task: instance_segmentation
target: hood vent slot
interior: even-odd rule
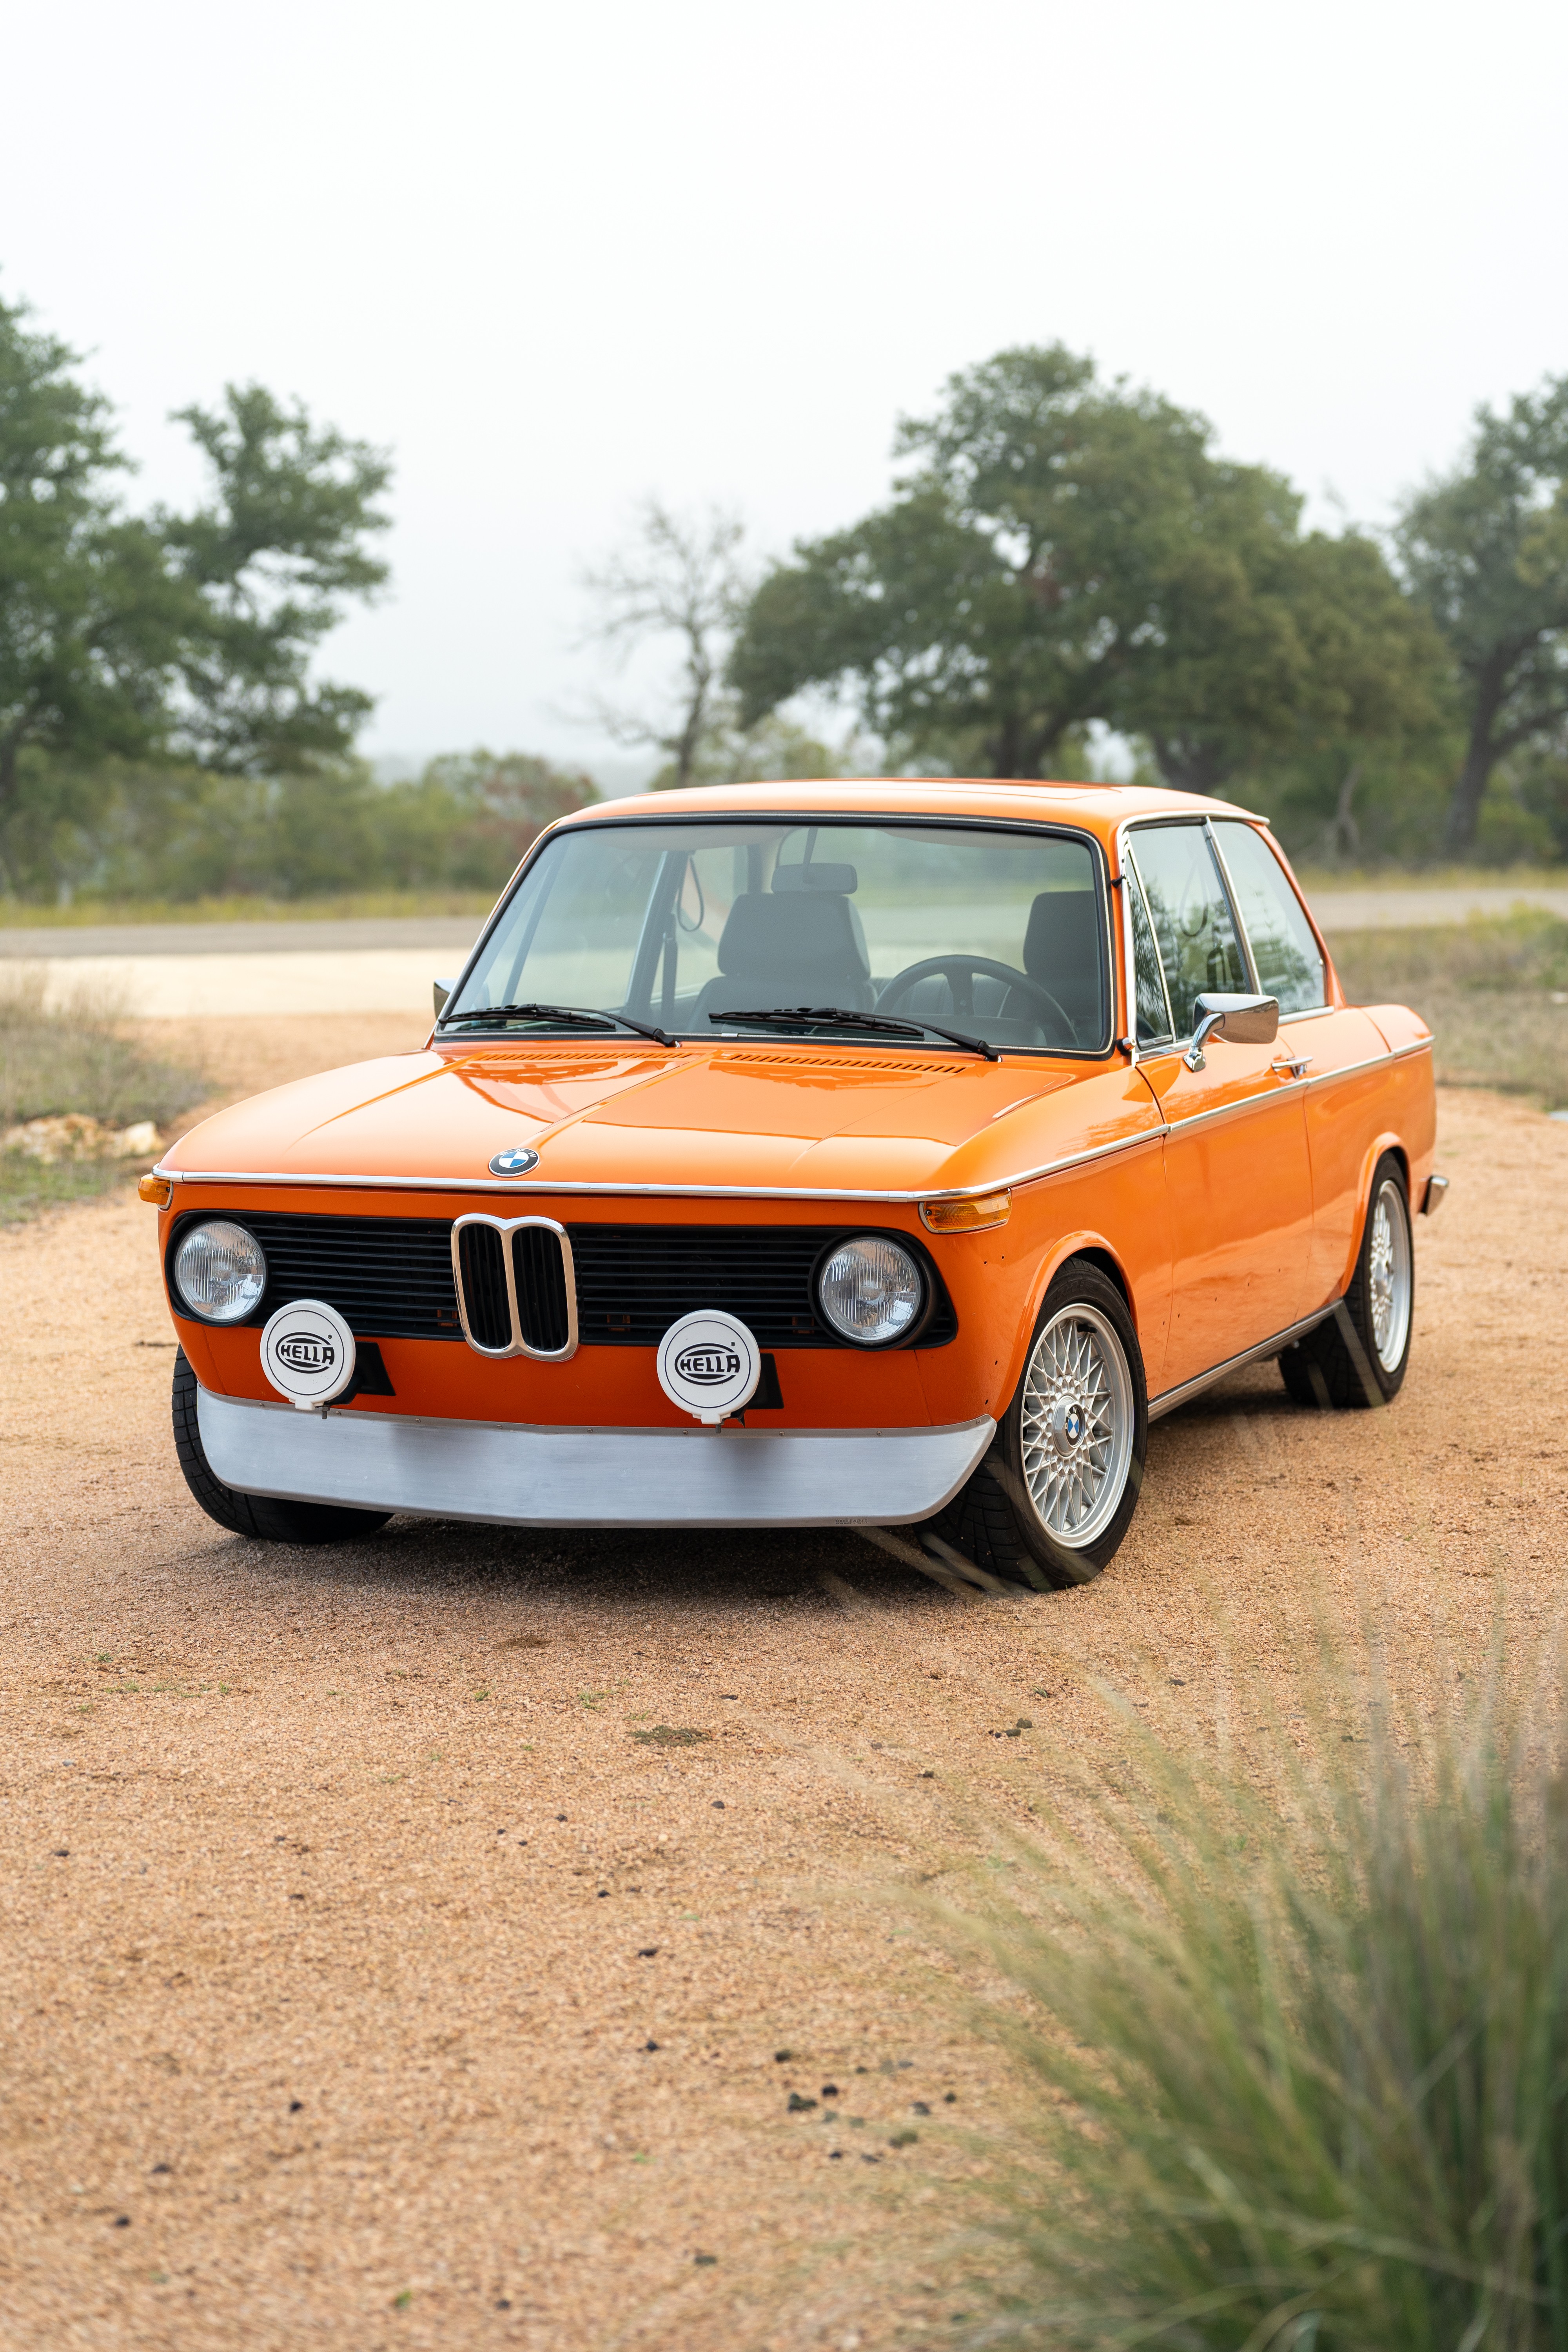
[[[523,1356],[544,1360],[563,1360],[575,1353],[578,1341],[575,1284],[571,1244],[563,1229],[547,1217],[504,1219],[479,1213],[457,1219],[452,1230],[452,1260],[465,1338],[477,1353],[496,1358]]]

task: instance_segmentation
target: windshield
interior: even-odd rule
[[[1080,835],[928,824],[727,819],[662,824],[598,823],[567,830],[544,844],[440,1022],[443,1032],[550,1034],[591,1013],[654,1025],[677,1037],[821,1035],[829,1024],[802,1015],[833,1013],[837,1031],[909,1036],[929,1046],[935,1027],[1007,1050],[1099,1053],[1109,1047],[1110,1020],[1103,918],[1093,851]]]

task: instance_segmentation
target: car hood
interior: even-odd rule
[[[506,1185],[510,1195],[567,1188],[912,1192],[984,1186],[1160,1123],[1148,1090],[1126,1066],[838,1048],[731,1046],[613,1050],[538,1044],[426,1052],[353,1066],[286,1086],[224,1110],[185,1135],[161,1163],[171,1172],[497,1190],[491,1157],[521,1146],[540,1153],[538,1167]]]

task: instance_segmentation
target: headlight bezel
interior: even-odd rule
[[[889,1351],[916,1344],[929,1324],[942,1295],[937,1277],[920,1244],[905,1233],[853,1228],[832,1234],[820,1253],[812,1270],[810,1292],[814,1314],[836,1343],[866,1354]],[[920,1286],[920,1301],[908,1322],[880,1338],[864,1338],[844,1328],[828,1313],[824,1297],[824,1282],[828,1267],[837,1255],[862,1243],[894,1249],[910,1265]]]
[[[237,1218],[227,1215],[200,1214],[181,1221],[171,1237],[166,1261],[167,1282],[174,1311],[180,1317],[214,1328],[238,1328],[261,1318],[270,1278],[265,1250],[258,1238]],[[238,1298],[232,1311],[219,1313],[196,1303],[188,1293],[181,1277],[181,1261],[188,1248],[203,1233],[219,1227],[242,1237],[259,1265],[259,1286]]]

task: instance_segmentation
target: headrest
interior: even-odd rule
[[[821,967],[822,978],[865,978],[869,971],[867,959],[856,938],[849,899],[842,894],[813,892],[782,898],[761,893],[743,893],[733,901],[718,948],[719,971],[730,977],[768,974],[798,968]]]
[[[1023,949],[1023,966],[1029,977],[1049,991],[1074,1017],[1097,1011],[1101,1002],[1102,944],[1097,896],[1092,890],[1042,893],[1034,898]]]
[[[851,863],[815,863],[782,865],[775,867],[772,887],[773,892],[785,894],[807,892],[854,893],[858,887],[858,871]]]

